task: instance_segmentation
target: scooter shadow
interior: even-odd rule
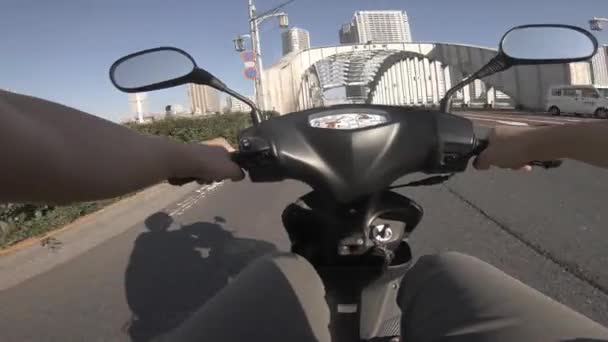
[[[127,301],[133,315],[132,319],[125,327],[133,342],[148,341],[153,338],[171,330],[179,325],[219,291],[250,262],[259,257],[277,250],[273,244],[258,240],[237,238],[221,225],[226,220],[217,216],[213,222],[200,222],[184,226],[176,225],[170,216],[159,211],[147,218],[145,224],[148,230],[138,236],[127,267],[125,284]]]

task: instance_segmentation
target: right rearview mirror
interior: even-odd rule
[[[557,64],[577,62],[587,60],[595,54],[598,48],[598,41],[590,32],[579,27],[559,24],[536,24],[515,27],[508,31],[502,38],[499,45],[498,53],[481,68],[455,85],[446,92],[440,104],[440,111],[449,113],[451,108],[451,97],[459,90],[476,79],[480,79],[508,69],[513,66],[520,65]]]
[[[545,64],[574,62],[588,59],[594,55],[598,47],[597,40],[587,31],[578,27],[561,25],[526,25],[513,28],[504,35],[500,43],[499,54],[503,54],[511,65],[538,64]]]

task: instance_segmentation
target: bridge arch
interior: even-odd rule
[[[381,79],[374,83],[379,74],[394,73],[392,69],[401,58],[416,58],[425,62],[440,64],[444,69],[444,88],[449,83],[454,84],[465,76],[472,73],[486,63],[496,54],[496,50],[472,46],[440,43],[402,43],[398,44],[380,44],[348,45],[307,49],[286,55],[276,64],[264,71],[266,102],[269,108],[283,113],[310,108],[319,103],[317,98],[325,83],[321,65],[324,61],[343,62],[345,56],[355,57],[370,54],[383,57],[368,65],[373,73],[365,85],[368,89],[378,85]],[[531,109],[544,109],[545,96],[549,86],[555,84],[570,84],[570,69],[568,64],[548,65],[518,66],[504,72],[484,78],[483,81],[489,88],[493,88],[511,96],[515,102]],[[305,82],[311,82],[321,88],[312,92],[303,90],[307,87]],[[440,91],[434,96],[439,98]],[[435,76],[439,75],[436,68]]]
[[[447,90],[453,85],[452,79],[460,80],[470,74],[458,70],[457,65],[450,65],[422,55],[401,51],[392,54],[383,61],[369,85],[368,103],[399,105],[437,106]],[[506,94],[500,89],[495,89],[493,85],[481,80],[476,80],[455,94],[454,98],[455,102],[462,102],[462,104],[471,105],[475,102],[478,105],[496,105],[497,101],[503,104],[514,105],[510,94]]]

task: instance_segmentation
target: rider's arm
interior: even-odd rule
[[[0,154],[3,160],[0,166],[0,202],[40,202],[63,203],[108,198],[134,191],[172,177],[192,177],[207,181],[241,177],[241,171],[230,159],[225,147],[177,143],[166,138],[145,136],[122,126],[66,106],[32,97],[0,91]]]
[[[576,160],[608,169],[608,122],[603,122],[597,122],[559,125],[536,128],[524,128],[500,126],[493,131],[489,138],[490,143],[488,148],[481,154],[477,161],[476,166],[482,170],[492,166],[517,169],[536,159],[541,161],[567,158]]]

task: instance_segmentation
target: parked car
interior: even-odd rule
[[[581,85],[579,86],[565,85],[563,86],[553,86],[549,88],[547,99],[547,111],[553,115],[571,114],[578,115],[582,115],[608,119],[608,87],[603,87],[591,85]]]

